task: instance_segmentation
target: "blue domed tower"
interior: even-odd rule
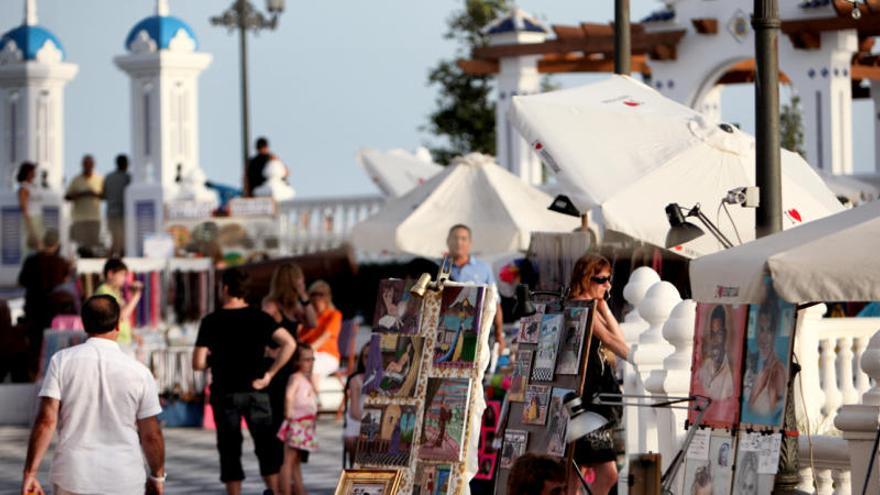
[[[4,33],[0,39],[0,188],[7,190],[13,189],[15,172],[22,161],[33,161],[39,166],[39,176],[46,172],[46,181],[52,190],[61,191],[64,162],[63,103],[65,85],[77,74],[78,66],[65,62],[65,51],[59,38],[46,28],[38,25],[36,0],[25,0],[24,23]]]
[[[124,39],[125,54],[114,58],[114,63],[130,77],[131,159],[133,170],[133,183],[127,195],[126,245],[133,247],[132,254],[136,256],[142,252],[143,238],[148,234],[162,231],[164,203],[177,197],[179,190],[176,178],[199,174],[198,91],[198,76],[211,63],[212,55],[198,51],[199,45],[195,32],[185,21],[170,14],[167,0],[157,0],[155,14],[138,21]]]

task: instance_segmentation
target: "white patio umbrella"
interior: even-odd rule
[[[842,197],[848,200],[854,205],[858,205],[872,201],[880,197],[880,191],[877,187],[849,175],[833,174],[823,171],[817,169],[817,172],[827,185],[838,197]]]
[[[357,250],[380,254],[411,254],[428,257],[440,257],[446,250],[446,240],[450,226],[460,223],[468,225],[473,230],[473,250],[476,254],[489,255],[524,250],[529,246],[531,231],[561,232],[572,231],[580,225],[579,219],[546,210],[552,201],[551,197],[524,182],[495,163],[491,157],[475,153],[456,159],[440,173],[401,197],[391,199],[373,216],[355,225],[352,231],[352,241]]]
[[[692,261],[690,265],[690,275],[693,297],[696,301],[728,303],[761,303],[765,288],[763,281],[766,274],[770,275],[775,290],[785,300],[795,303],[818,301],[867,301],[880,300],[880,257],[877,253],[877,241],[880,237],[880,201],[875,201],[861,206]]]
[[[661,246],[665,245],[669,225],[664,210],[669,203],[677,203],[687,208],[699,203],[703,212],[735,243],[738,235],[744,242],[754,238],[754,210],[733,206],[729,217],[720,211],[721,200],[730,189],[755,185],[755,139],[730,125],[712,123],[694,110],[663,96],[651,88],[627,76],[614,76],[600,82],[575,88],[533,95],[514,97],[511,115],[513,123],[545,163],[556,172],[560,186],[581,211],[598,208],[606,228]],[[782,151],[782,183],[783,223],[786,228],[840,211],[842,206],[815,171],[796,154]],[[676,248],[681,254],[694,257],[717,251],[721,245],[708,234]]]
[[[387,197],[398,197],[426,181],[441,171],[443,167],[433,162],[429,152],[426,148],[419,148],[414,154],[402,149],[393,149],[386,151],[364,148],[359,151],[356,158],[374,182]]]

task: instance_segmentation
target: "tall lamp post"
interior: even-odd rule
[[[631,75],[631,43],[630,0],[615,0],[614,44],[614,69],[616,74]]]
[[[267,29],[273,30],[277,27],[280,14],[284,11],[285,0],[266,0],[267,15],[260,11],[248,0],[234,0],[232,5],[220,15],[211,17],[210,21],[212,25],[225,27],[231,32],[238,30],[240,45],[240,69],[242,137],[242,154],[244,173],[245,178],[248,159],[248,151],[250,143],[248,71],[247,44],[247,31],[257,32]]]

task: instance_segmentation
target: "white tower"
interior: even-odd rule
[[[496,148],[497,162],[512,173],[530,184],[537,185],[543,182],[541,162],[530,146],[513,127],[508,118],[510,108],[513,96],[540,93],[540,76],[537,65],[540,55],[526,56],[503,57],[499,59],[499,70],[497,78],[496,129]],[[522,10],[517,8],[486,26],[483,31],[488,37],[490,45],[543,43],[550,32],[548,28]]]
[[[76,65],[64,62],[65,52],[60,41],[53,33],[37,24],[36,0],[25,0],[25,14],[23,24],[5,33],[0,40],[0,190],[11,190],[15,188],[15,174],[22,161],[32,161],[38,165],[38,183],[43,172],[47,172],[47,179],[50,190],[61,192],[64,164],[64,134],[63,119],[64,87],[76,74],[79,69]]]
[[[37,164],[36,187],[33,191],[35,200],[29,213],[44,229],[53,228],[62,234],[62,246],[66,240],[65,209],[61,198],[64,164],[64,89],[66,84],[74,78],[78,70],[77,65],[65,62],[65,52],[59,39],[47,29],[38,25],[36,0],[24,0],[24,22],[0,37],[0,230],[3,234],[0,243],[0,285],[14,284],[22,260],[28,253],[25,228],[18,201],[15,177],[22,162],[29,161]]]
[[[155,15],[143,19],[132,28],[125,42],[127,54],[116,57],[113,62],[131,78],[131,152],[133,171],[133,183],[127,196],[126,213],[127,245],[132,247],[132,255],[142,255],[142,242],[145,235],[162,231],[163,203],[174,196],[178,187],[177,178],[191,176],[199,170],[198,143],[198,76],[212,62],[211,54],[198,52],[198,41],[192,28],[182,20],[169,14],[167,0],[157,0]]]

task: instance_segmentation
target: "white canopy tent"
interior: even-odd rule
[[[779,233],[692,261],[690,265],[690,274],[693,297],[696,301],[727,303],[761,303],[765,290],[763,278],[769,274],[775,290],[785,300],[795,303],[818,301],[865,301],[880,300],[880,258],[877,251],[877,242],[880,238],[880,200],[870,203]]]
[[[663,96],[653,89],[627,76],[613,76],[600,82],[575,88],[540,94],[514,97],[511,115],[513,123],[545,163],[554,170],[561,188],[581,211],[597,209],[604,227],[659,246],[664,246],[669,226],[665,212],[667,204],[676,203],[687,208],[699,203],[704,213],[731,239],[747,241],[754,238],[754,210],[735,206],[730,208],[730,216],[720,216],[721,199],[733,188],[755,185],[755,145],[752,137],[729,125],[712,123],[694,110]],[[782,151],[782,199],[784,212],[783,225],[787,228],[840,211],[843,207],[815,171],[798,154]],[[717,251],[722,246],[708,234],[675,249],[681,254],[694,257]]]
[[[446,240],[449,228],[458,223],[467,224],[473,231],[473,252],[479,255],[491,255],[525,250],[529,247],[530,236],[532,231],[561,232],[572,231],[580,225],[579,219],[546,210],[552,201],[551,197],[524,182],[498,165],[489,156],[473,153],[457,159],[439,174],[401,197],[389,199],[385,206],[373,216],[355,225],[352,232],[352,241],[356,249],[377,254],[411,254],[428,257],[441,257],[446,250]]]
[[[357,154],[357,161],[365,170],[384,195],[391,197],[399,197],[432,177],[443,170],[443,167],[433,162],[429,151],[421,146],[414,154],[402,149],[392,149],[388,151],[383,151],[367,148],[361,149]]]

